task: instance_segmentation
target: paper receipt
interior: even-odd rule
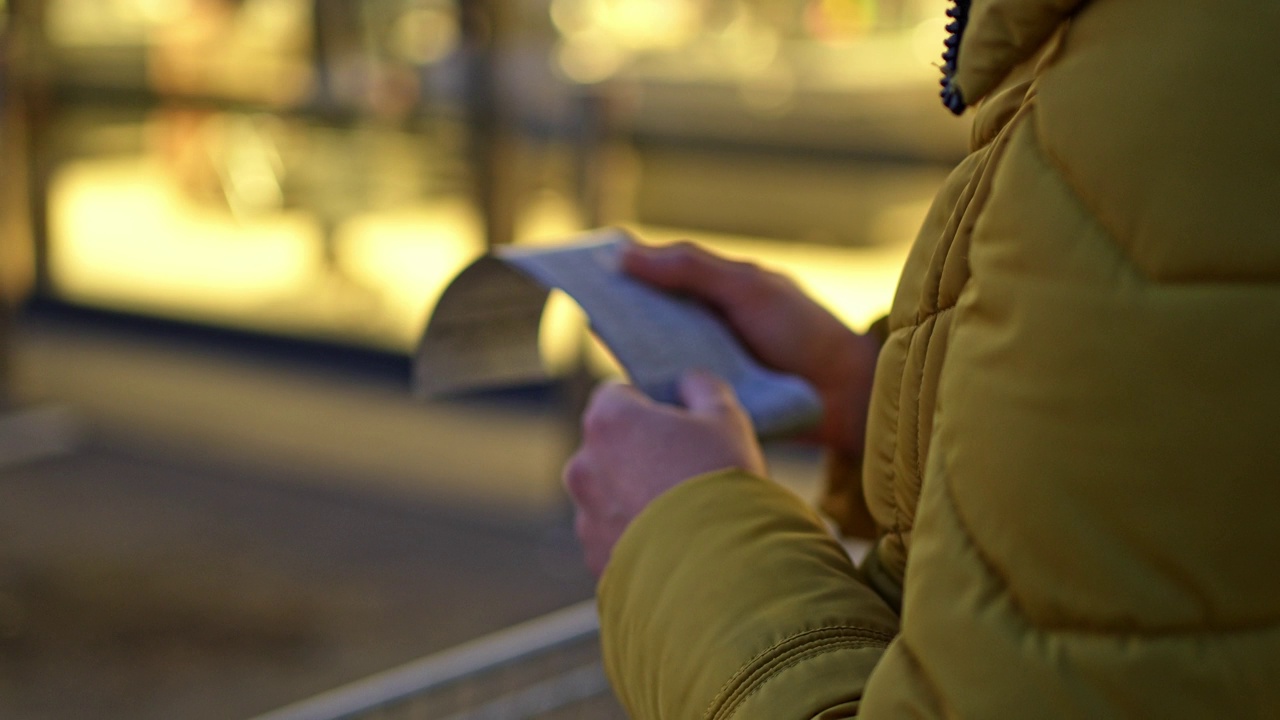
[[[753,359],[719,317],[698,302],[652,288],[624,274],[619,266],[622,249],[631,240],[624,230],[609,229],[587,234],[571,244],[547,248],[503,248],[476,261],[456,277],[443,294],[427,326],[415,360],[415,382],[419,391],[429,396],[530,381],[546,377],[537,342],[541,316],[552,288],[568,294],[585,312],[594,331],[641,391],[658,402],[678,404],[678,379],[689,369],[704,369],[730,382],[760,435],[775,435],[801,429],[818,421],[822,406],[814,389],[802,379],[766,369]]]

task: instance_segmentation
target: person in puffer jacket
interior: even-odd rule
[[[811,509],[770,481],[745,416],[722,381],[696,372],[684,380],[684,408],[656,405],[623,384],[603,387],[586,410],[583,445],[564,471],[589,565],[603,574],[598,591],[604,659],[616,693],[633,718],[1280,718],[1280,228],[1280,82],[1275,73],[1280,5],[1272,0],[974,0],[956,5],[943,82],[944,105],[956,112],[973,109],[972,152],[941,189],[906,264],[889,317],[865,336],[847,331],[780,277],[685,246],[632,249],[625,264],[635,276],[716,305],[764,363],[808,377],[827,403],[820,435],[833,456],[826,508],[850,532],[869,527],[877,540],[867,559],[854,568]]]

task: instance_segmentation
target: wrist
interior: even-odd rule
[[[829,359],[823,375],[816,379],[815,386],[824,403],[824,442],[830,450],[852,459],[860,459],[864,451],[866,424],[876,365],[881,345],[880,340],[871,334],[859,334],[850,330],[839,340],[838,349],[828,355]]]

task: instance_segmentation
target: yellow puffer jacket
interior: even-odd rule
[[[1274,0],[972,0],[952,82],[956,95],[976,108],[972,153],[941,191],[904,270],[879,363],[863,468],[866,500],[881,535],[864,568],[855,571],[809,508],[768,481],[736,472],[703,475],[659,497],[623,535],[599,589],[605,662],[619,696],[634,718],[1050,717],[1280,717],[1280,255],[1280,86],[1274,67],[1280,7]],[[850,507],[847,479],[834,485],[833,508]]]

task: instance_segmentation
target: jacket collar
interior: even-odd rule
[[[1088,0],[953,0],[954,6],[947,12],[952,21],[948,26],[949,36],[943,58],[942,96],[944,104],[956,114],[981,100],[1000,84],[1011,70],[1035,54],[1061,23],[1080,8]]]

